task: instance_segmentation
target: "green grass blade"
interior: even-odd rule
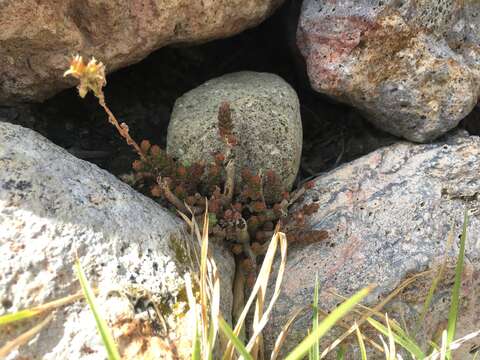
[[[363,360],[367,360],[367,357],[365,344],[362,336],[360,330],[360,329],[356,324],[356,332],[357,338],[359,345],[361,355],[361,359]]]
[[[313,348],[315,347],[313,347],[309,349],[308,358],[310,360],[312,360],[314,355],[313,354]],[[307,336],[310,335],[311,331],[309,329],[307,332]]]
[[[319,293],[319,289],[318,274],[316,277],[315,283],[313,303],[312,308],[313,312],[312,317],[312,333],[316,332],[318,328],[318,318],[319,314],[318,311]],[[319,350],[320,344],[318,339],[317,339],[314,345],[311,349],[310,359],[313,360],[319,360],[320,358],[320,348]]]
[[[308,353],[310,348],[323,336],[335,325],[335,323],[353,309],[353,307],[369,294],[373,287],[368,287],[361,290],[345,301],[328,315],[319,325],[316,331],[307,336],[284,360],[300,360]]]
[[[337,360],[345,360],[346,351],[346,347],[343,345],[341,345],[337,350],[337,355],[336,353]]]
[[[40,314],[54,310],[58,308],[72,303],[79,300],[83,299],[83,293],[76,293],[78,294],[71,295],[58,299],[45,303],[41,305],[26,309],[13,313],[0,316],[0,326],[37,316]]]
[[[431,348],[437,351],[440,351],[440,347],[433,341],[432,340],[428,341],[428,342]]]
[[[426,298],[423,305],[420,315],[416,321],[415,330],[415,334],[418,333],[419,329],[421,325],[424,321],[429,308],[430,308],[435,293],[439,284],[443,277],[447,267],[447,263],[448,255],[450,249],[453,243],[454,237],[454,224],[452,224],[452,227],[449,233],[446,247],[445,258],[433,280]]]
[[[217,336],[215,332],[214,327],[210,322],[208,338],[207,336],[208,351],[207,349],[208,355],[208,360],[212,360],[213,358],[213,351],[215,343],[216,337]]]
[[[100,334],[108,355],[108,360],[121,360],[118,350],[108,327],[108,326],[102,317],[100,316],[93,292],[87,280],[80,263],[78,258],[75,263],[75,270],[78,278],[81,285],[82,291],[85,297],[94,316],[97,326],[98,330]]]
[[[415,343],[416,342],[408,337],[399,336],[396,332],[392,331],[393,338],[395,342],[404,348],[418,359],[422,359],[425,358],[425,355],[419,346]],[[384,336],[389,337],[389,331],[387,327],[372,318],[368,318],[367,320],[371,326],[372,326],[378,331],[384,335]]]
[[[198,330],[198,325],[197,323],[195,324],[196,328],[195,333],[193,341],[192,354],[191,360],[200,360],[201,358],[201,347],[200,338]]]
[[[451,303],[448,317],[447,336],[447,358],[451,359],[450,344],[454,341],[456,330],[457,320],[459,307],[461,286],[464,262],[465,247],[467,235],[468,220],[468,215],[467,210],[465,210],[463,227],[462,234],[460,240],[460,246],[459,253],[456,266],[455,275],[455,280],[452,292],[451,299]]]
[[[391,328],[393,333],[396,333],[399,337],[403,339],[407,342],[411,344],[412,347],[416,347],[419,349],[421,349],[416,340],[415,337],[409,335],[396,321],[392,319],[388,319],[388,323]]]
[[[246,360],[253,360],[252,356],[250,355],[245,346],[240,340],[233,332],[231,328],[225,320],[221,317],[218,318],[219,322],[219,327],[224,333],[231,342],[240,355]]]
[[[472,360],[477,360],[480,353],[480,350],[477,350],[475,353],[475,354]]]
[[[33,317],[37,316],[38,314],[42,312],[42,311],[31,309],[25,309],[27,310],[22,310],[11,314],[7,314],[2,316],[0,316],[0,326],[19,321]]]

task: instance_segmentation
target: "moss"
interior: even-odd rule
[[[169,248],[174,252],[174,256],[177,264],[182,265],[186,267],[192,265],[193,253],[192,249],[186,244],[184,240],[177,235],[179,234],[171,234],[169,241]]]

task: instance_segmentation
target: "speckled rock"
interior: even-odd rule
[[[13,103],[23,101],[42,100],[75,83],[62,78],[69,57],[76,53],[95,57],[106,63],[107,69],[111,71],[139,61],[158,48],[172,43],[196,43],[230,36],[256,25],[268,17],[284,0],[219,0],[199,1],[183,0],[139,1],[115,0],[90,0],[86,1],[66,0],[62,1],[50,0],[40,2],[32,0],[3,0],[0,5],[0,22],[2,30],[0,34],[0,103]]]
[[[297,43],[306,60],[311,85],[316,90],[361,109],[369,120],[383,130],[416,142],[427,142],[455,127],[474,107],[480,94],[480,3],[475,1],[443,0],[439,1],[421,0],[395,1],[347,0],[304,0],[297,36]]]
[[[404,142],[380,149],[355,161],[344,165],[316,179],[313,188],[306,193],[304,203],[317,203],[320,210],[309,218],[307,226],[328,232],[328,239],[310,245],[290,247],[283,285],[283,291],[274,309],[265,333],[266,348],[271,349],[279,330],[287,320],[292,309],[311,303],[316,273],[321,287],[320,305],[327,311],[340,302],[330,291],[347,296],[369,284],[378,284],[377,288],[366,300],[366,304],[375,305],[409,277],[435,267],[444,260],[445,253],[451,266],[433,301],[434,311],[428,315],[419,334],[424,334],[420,340],[432,339],[435,330],[443,330],[448,313],[454,263],[458,252],[458,244],[465,208],[473,213],[469,224],[461,308],[457,336],[461,336],[478,329],[480,318],[478,310],[480,295],[480,219],[478,214],[480,203],[480,139],[462,132],[428,145],[421,145]],[[415,282],[397,297],[397,301],[385,309],[393,318],[406,320],[410,331],[420,311],[433,276],[426,276]],[[311,313],[297,321],[288,339],[286,348],[291,348],[309,328]],[[470,359],[468,351],[473,344],[480,344],[477,338],[457,353],[458,359]],[[455,242],[447,253],[446,245],[452,225]]]
[[[141,195],[103,170],[87,162],[77,159],[33,131],[0,121],[0,314],[12,312],[77,293],[80,288],[73,271],[73,262],[76,251],[91,284],[100,290],[98,297],[103,316],[108,320],[125,358],[137,359],[148,358],[147,353],[158,350],[158,338],[150,334],[142,336],[141,328],[148,330],[148,298],[142,290],[149,292],[169,322],[174,336],[181,333],[181,318],[175,316],[176,311],[182,312],[182,304],[185,300],[184,274],[191,269],[187,248],[191,242],[180,221],[153,201]],[[26,345],[10,354],[6,359],[105,359],[106,355],[93,318],[85,302],[76,302],[54,312],[54,318],[42,332]],[[223,309],[226,316],[230,313],[232,297],[230,290],[234,267],[233,258],[224,248],[216,247],[215,254],[222,276]],[[36,320],[18,328],[2,328],[0,335],[0,346],[40,320]],[[120,293],[128,294],[128,299]]]
[[[218,110],[221,103],[227,100],[230,104],[235,133],[239,144],[234,149],[236,165],[237,184],[240,179],[241,170],[246,167],[256,173],[260,170],[273,170],[279,175],[286,189],[291,188],[299,169],[302,143],[302,129],[299,102],[296,92],[281,78],[274,74],[250,72],[239,72],[213,79],[186,93],[176,101],[169,126],[167,140],[167,151],[180,160],[190,162],[211,159],[213,154],[224,151],[224,146],[218,134]]]

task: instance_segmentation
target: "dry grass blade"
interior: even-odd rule
[[[388,313],[384,316],[386,317],[386,322],[388,331],[388,335],[390,354],[392,360],[395,360],[396,356],[396,353],[395,342],[388,317]]]
[[[305,311],[310,307],[305,307],[303,308],[297,309],[289,318],[289,319],[282,329],[276,340],[274,347],[271,354],[270,360],[276,360],[278,356],[286,338],[288,334],[288,332],[291,326],[299,315],[304,311]]]
[[[207,344],[208,338],[208,308],[209,304],[207,292],[208,292],[207,283],[207,268],[208,246],[208,203],[206,203],[206,208],[204,218],[204,223],[203,232],[201,238],[200,266],[200,294],[201,316],[201,320],[202,329],[201,334],[204,354],[203,358],[208,359],[207,347],[204,346]]]
[[[362,360],[367,360],[367,356],[365,344],[363,340],[363,337],[361,333],[360,329],[356,323],[355,323],[357,339],[359,345],[360,351],[361,356]]]
[[[442,333],[442,342],[440,354],[440,359],[443,360],[446,358],[447,352],[447,332],[445,329]]]
[[[453,244],[455,231],[453,224],[448,236],[444,258],[440,267],[438,271],[433,280],[426,298],[424,303],[422,309],[421,313],[416,322],[414,334],[418,333],[421,325],[424,321],[428,310],[430,307],[433,297],[438,286],[440,282],[443,278],[447,268],[448,260],[448,254]]]
[[[203,228],[201,233],[193,211],[188,208],[192,215],[191,221],[185,214],[179,212],[180,215],[190,227],[191,233],[195,235],[200,245],[200,256],[199,260],[196,250],[195,253],[199,264],[200,280],[199,278],[200,292],[200,323],[201,329],[200,333],[201,341],[202,359],[211,359],[217,338],[219,327],[218,321],[220,313],[220,276],[214,260],[210,258],[209,249],[209,236],[208,203],[206,200],[205,207],[205,211],[203,219]],[[191,289],[187,293],[189,300],[190,307],[196,306],[196,302],[193,296],[193,291],[191,287],[191,279],[189,275],[186,279]],[[198,322],[198,315],[195,311],[195,318]]]
[[[195,298],[193,294],[193,289],[191,277],[189,273],[187,273],[184,278],[186,291],[187,295],[188,304],[193,314],[193,324],[191,324],[195,327],[194,336],[192,343],[192,360],[201,360],[201,346],[199,337],[198,324],[198,318],[199,320],[197,309],[197,304]]]
[[[263,314],[264,302],[267,284],[263,282],[260,287],[259,292],[257,297],[255,311],[252,325],[254,329],[258,328],[262,314]],[[250,353],[255,360],[259,358],[259,352],[263,353],[263,349],[259,349],[261,348],[263,341],[261,333],[255,340],[252,347]]]
[[[13,340],[5,344],[0,350],[0,358],[4,358],[12,351],[18,347],[26,343],[43,329],[53,318],[53,314],[50,314],[36,326],[25,332]]]
[[[388,347],[388,346],[383,338],[382,334],[381,336],[380,334],[379,337],[382,343],[384,348],[385,358],[387,360],[392,360],[389,348]]]
[[[372,314],[379,313],[382,308],[394,298],[404,289],[410,285],[414,282],[419,278],[427,275],[433,272],[430,270],[415,275],[406,280],[383,300],[372,309],[366,308],[366,313],[362,316],[358,322],[358,326],[361,326]],[[333,350],[344,340],[355,331],[355,327],[353,324],[350,328],[339,337],[322,352],[321,358],[325,358],[328,353]],[[341,298],[345,298],[342,296],[332,292],[335,295]]]
[[[424,359],[422,360],[434,360],[439,359],[443,360],[442,355],[442,348],[445,348],[443,351],[445,352],[445,356],[446,356],[447,350],[455,350],[459,348],[460,346],[466,342],[471,340],[479,336],[480,336],[480,330],[478,331],[473,332],[459,339],[458,339],[450,344],[450,348],[448,349],[448,340],[443,338],[447,336],[447,332],[445,329],[442,335],[442,347],[440,350],[435,350],[428,356]]]
[[[188,210],[190,211],[192,215],[192,219],[190,219],[183,213],[179,211],[177,211],[178,215],[182,218],[189,227],[190,229],[190,233],[194,235],[195,235],[199,245],[201,246],[201,238],[197,223],[196,222],[194,214],[192,210],[187,206]],[[200,267],[200,258],[196,247],[194,245],[192,249],[191,247],[189,250],[191,249],[195,257],[196,264]],[[193,262],[192,265],[193,267]]]
[[[276,301],[280,295],[281,285],[286,264],[287,256],[287,243],[286,234],[277,231],[276,236],[280,243],[281,259],[274,290],[274,292],[270,301],[268,308],[254,327],[252,336],[246,347],[249,351],[254,347],[255,342],[260,335],[264,327],[267,323],[271,312]],[[259,293],[257,297],[257,304],[260,300],[263,303],[265,296],[271,269],[275,257],[273,253],[269,259],[265,258],[264,265],[266,261],[268,267],[268,271],[260,272],[259,279],[260,282]]]
[[[334,309],[332,311],[318,326],[316,330],[312,332],[297,345],[285,358],[285,360],[300,360],[304,358],[304,356],[308,354],[311,349],[317,342],[320,339],[342,318],[343,318],[361,301],[373,290],[374,286],[372,285],[362,289],[354,294],[347,300]]]
[[[206,202],[203,220],[203,228],[200,235],[200,229],[193,212],[188,208],[192,215],[191,219],[181,212],[179,214],[191,229],[191,233],[195,236],[198,241],[200,248],[200,257],[198,257],[198,253],[194,247],[195,256],[199,267],[200,279],[198,279],[200,290],[199,302],[200,312],[200,317],[198,317],[196,300],[193,295],[192,282],[190,275],[186,277],[187,296],[190,308],[195,309],[194,317],[197,321],[196,326],[200,323],[201,350],[203,359],[211,359],[217,338],[219,327],[218,320],[220,313],[220,277],[215,262],[210,256],[209,245],[208,203]]]
[[[264,305],[265,297],[266,292],[268,283],[268,278],[266,282],[262,282],[257,296],[256,303],[255,311],[254,313],[253,324],[252,324],[254,331],[260,326],[260,321],[263,314]],[[250,351],[251,355],[255,360],[259,358],[259,352],[260,354],[260,359],[264,359],[263,342],[263,338],[260,331],[260,333],[257,338],[254,340],[253,345]]]
[[[463,227],[459,247],[460,245],[455,271],[455,278],[451,295],[450,307],[448,316],[447,335],[447,359],[452,359],[449,345],[453,342],[456,332],[459,309],[460,309],[462,281],[465,257],[465,251],[469,218],[467,209],[466,211],[465,209]]]
[[[363,340],[367,342],[374,348],[383,354],[384,352],[383,347],[373,340],[363,334],[361,334]],[[348,330],[350,329],[350,325],[349,325],[345,322],[340,320],[337,324],[338,326],[344,328],[342,329]],[[320,314],[324,317],[328,316],[328,313],[319,308],[319,314]],[[357,313],[357,314],[361,315],[363,314],[359,311],[354,309],[353,312]],[[336,295],[342,298],[344,300],[348,299],[347,298],[342,296]],[[357,307],[363,307],[363,305],[357,303]],[[383,314],[378,313],[381,315]]]
[[[390,319],[385,315],[366,306],[359,304],[358,303],[357,307],[361,308],[382,319],[392,330],[395,341],[409,352],[409,353],[414,355],[414,358],[423,359],[425,355],[414,339],[408,335],[406,331],[404,331],[396,321],[392,319]],[[370,325],[385,336],[388,336],[390,340],[390,334],[387,327],[385,327],[379,322],[375,320],[371,317],[366,320]],[[336,294],[337,297],[344,299],[344,297],[340,295]],[[361,311],[355,310],[354,311],[359,314],[362,315]]]
[[[258,324],[247,346],[247,349],[251,350],[256,339],[268,320],[268,316],[279,293],[281,283],[286,262],[286,248],[287,246],[285,234],[276,232],[272,238],[266,253],[259,275],[248,300],[238,320],[234,330],[235,337],[239,334],[249,310],[259,291],[263,283],[268,281],[278,245],[280,243],[282,256],[280,265],[276,280],[274,294],[267,310],[263,315]],[[228,360],[233,358],[233,344],[229,340],[223,359]]]
[[[220,279],[218,271],[215,263],[213,260],[208,263],[210,263],[211,271],[209,271],[209,279],[212,284],[210,306],[210,310],[211,312],[210,317],[211,321],[209,326],[208,351],[209,354],[213,354],[215,343],[219,329],[218,319],[220,315]]]
[[[4,315],[0,317],[0,326],[3,325],[36,316],[42,313],[50,311],[62,306],[67,305],[76,301],[83,299],[83,295],[80,291],[79,293],[62,298],[28,309],[19,311],[15,313]]]

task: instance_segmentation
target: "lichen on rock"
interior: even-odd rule
[[[477,14],[480,9],[478,3],[457,1],[341,1],[306,0],[303,5],[297,36],[297,43],[306,60],[310,82],[315,90],[352,105],[361,110],[367,119],[380,128],[395,135],[417,142],[426,142],[436,138],[455,127],[474,107],[480,94],[480,28]]]

